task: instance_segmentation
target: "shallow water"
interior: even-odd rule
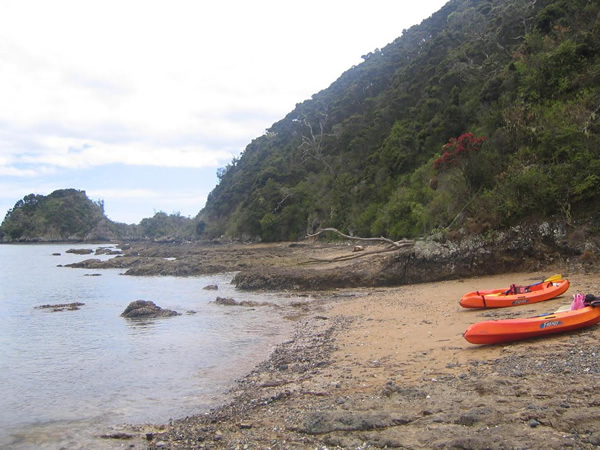
[[[90,245],[0,245],[0,406],[0,448],[90,448],[94,436],[104,433],[112,425],[123,423],[165,423],[170,419],[203,412],[223,401],[226,390],[257,363],[266,358],[275,345],[287,339],[291,332],[291,324],[282,318],[281,309],[268,307],[248,308],[216,305],[212,301],[218,296],[272,302],[283,306],[295,300],[267,294],[238,293],[230,283],[231,274],[187,278],[122,276],[120,270],[100,270],[74,269],[56,266],[99,256],[66,254],[68,248],[98,248]],[[138,299],[151,300],[161,307],[178,311],[180,316],[144,321],[132,321],[119,316],[130,302]],[[40,305],[84,302],[79,310],[54,311],[35,308]],[[203,290],[207,284],[218,284],[219,291]]]

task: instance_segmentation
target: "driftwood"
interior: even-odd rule
[[[347,235],[334,228],[324,228],[313,234],[307,235],[306,238],[312,238],[317,237],[323,233],[329,231],[333,232],[347,239],[360,241],[381,242],[388,244],[387,248],[359,253],[350,255],[345,255],[326,260],[313,258],[310,262],[337,262],[350,260],[367,256],[395,251],[402,248],[414,246],[415,242],[411,240],[404,239],[399,241],[394,241],[385,237],[373,238],[364,238]]]

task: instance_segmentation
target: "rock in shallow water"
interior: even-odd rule
[[[130,303],[121,315],[122,317],[131,318],[147,318],[166,317],[180,315],[178,312],[166,309],[163,309],[151,301],[137,300]]]
[[[84,305],[84,303],[78,302],[73,302],[75,303],[61,304],[52,304],[54,305],[46,304],[47,305],[36,306],[35,309],[49,309],[54,312],[60,311],[71,310],[77,310],[81,309],[79,307]]]

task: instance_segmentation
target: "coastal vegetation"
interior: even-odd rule
[[[61,189],[53,192],[48,196],[32,194],[27,195],[16,203],[14,207],[7,214],[2,224],[1,230],[3,239],[8,241],[31,240],[36,240],[43,237],[47,240],[53,240],[82,239],[101,223],[106,220],[104,214],[104,205],[102,201],[96,202],[89,200],[84,192],[73,189]]]
[[[599,125],[600,99],[600,3],[584,0],[490,1],[452,0],[430,18],[406,31],[391,44],[363,56],[363,62],[342,74],[332,85],[296,106],[294,110],[247,146],[243,153],[218,172],[219,181],[198,218],[203,224],[204,237],[226,236],[267,241],[294,240],[328,226],[356,236],[386,236],[391,239],[410,238],[436,231],[478,233],[553,216],[572,222],[577,216],[597,214],[599,205],[596,193],[600,187]]]
[[[140,239],[171,240],[184,239],[195,236],[196,225],[195,221],[175,213],[169,215],[161,211],[156,213],[153,217],[143,219],[137,226],[113,222],[105,216],[103,200],[96,201],[90,200],[84,191],[73,189],[60,189],[48,195],[29,194],[17,201],[14,207],[8,211],[0,227],[0,240],[6,242],[65,241],[103,241],[115,239],[136,240]]]

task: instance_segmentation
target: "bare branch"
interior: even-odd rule
[[[291,197],[292,195],[291,193],[287,193],[282,199],[283,200],[279,201],[273,212],[274,213],[278,212],[287,199]]]
[[[335,228],[324,228],[313,234],[307,235],[306,238],[316,237],[325,232],[329,231],[334,232],[339,235],[347,239],[360,241],[383,242],[391,245],[393,250],[414,245],[414,241],[404,239],[400,241],[394,241],[390,239],[384,237],[374,238],[365,238],[346,235]],[[371,252],[367,252],[362,255],[368,254]]]
[[[302,157],[304,162],[310,159],[314,159],[322,163],[326,167],[329,172],[333,174],[332,167],[328,163],[324,154],[323,155],[322,147],[323,139],[325,135],[324,128],[328,120],[327,114],[325,114],[323,119],[319,121],[319,132],[316,136],[312,126],[305,116],[303,119],[303,124],[308,128],[310,136],[302,135],[301,138],[302,142],[298,148],[302,150]]]

